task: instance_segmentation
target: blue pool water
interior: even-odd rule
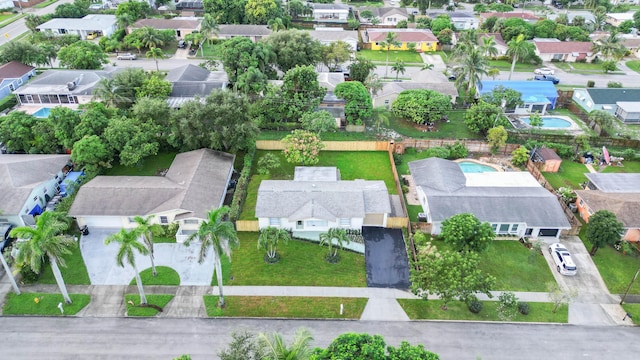
[[[542,119],[543,120],[543,124],[541,128],[555,128],[553,129],[562,128],[567,128],[571,127],[571,123],[568,121],[564,119],[550,116],[543,116]],[[521,120],[527,124],[529,124],[529,117],[524,117],[519,119]]]
[[[463,161],[458,163],[463,173],[475,173],[492,172],[496,172],[497,170],[490,166],[484,165],[469,161]]]
[[[42,108],[41,108],[34,113],[33,114],[34,117],[41,118],[48,118],[51,110],[52,109],[44,107]]]

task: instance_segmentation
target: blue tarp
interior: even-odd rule
[[[36,204],[33,209],[29,212],[29,214],[34,216],[36,215],[40,215],[43,211],[43,209],[39,206],[41,205]]]
[[[64,196],[68,195],[67,190],[68,185],[71,184],[76,183],[80,183],[82,179],[80,178],[85,176],[84,171],[80,171],[82,172],[70,172],[68,173],[63,181],[60,185],[60,193],[63,197]]]
[[[549,100],[551,109],[555,108],[556,101],[558,97],[557,90],[551,81],[492,81],[486,80],[481,82],[480,95],[491,92],[496,87],[500,86],[518,91],[522,94],[522,101],[530,103],[534,102],[538,103],[545,102],[543,99]]]

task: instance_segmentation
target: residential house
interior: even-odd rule
[[[610,0],[610,3],[613,5],[640,5],[640,0]]]
[[[521,98],[523,105],[518,106],[514,109],[505,109],[509,112],[512,111],[517,114],[524,114],[538,111],[541,114],[545,114],[546,110],[554,109],[558,96],[557,90],[551,81],[506,81],[500,80],[492,81],[484,79],[478,87],[478,91],[480,95],[491,92],[496,87],[501,86],[508,89],[512,89],[522,93]]]
[[[334,167],[296,167],[293,180],[263,180],[259,186],[255,211],[261,229],[270,226],[293,230],[294,236],[315,237],[331,228],[340,228],[361,230],[363,226],[385,227],[388,215],[392,211],[390,198],[384,181],[356,180],[341,180],[339,170]]]
[[[191,64],[187,64],[170,70],[164,80],[169,81],[172,86],[172,90],[167,102],[171,108],[180,108],[184,102],[193,100],[197,98],[204,99],[215,90],[224,90],[227,88],[228,80],[225,72],[221,71],[213,72],[198,66]]]
[[[404,21],[408,21],[408,14],[406,8],[392,7],[382,7],[378,8],[374,7],[368,7],[364,8],[360,8],[359,13],[359,22],[366,24],[371,24],[373,21],[373,19],[377,19],[377,25],[396,26],[398,22]],[[371,19],[363,18],[361,13],[368,10],[374,15]]]
[[[175,4],[175,8],[182,14],[186,16],[187,14],[190,15],[197,16],[195,15],[201,16],[204,12],[203,0],[177,0]]]
[[[0,222],[8,222],[16,226],[31,225],[35,223],[33,217],[42,213],[48,201],[58,194],[59,187],[69,169],[70,155],[42,155],[20,154],[0,154],[0,204]]]
[[[496,17],[500,19],[504,19],[519,18],[524,20],[530,23],[534,23],[538,21],[539,17],[529,12],[520,11],[516,12],[489,12],[480,14],[481,22],[491,17]]]
[[[630,105],[625,103],[640,103],[640,88],[575,88],[573,94],[572,99],[588,113],[594,110],[604,110],[616,116],[618,106],[618,102],[622,103],[629,110],[631,110]],[[623,121],[625,121],[623,113],[619,118]]]
[[[625,124],[640,124],[640,101],[630,102],[620,102],[616,102],[616,107],[615,116]]]
[[[416,186],[417,196],[429,223],[431,223],[432,234],[439,234],[444,220],[461,213],[471,213],[483,222],[489,222],[496,234],[519,237],[548,238],[555,242],[563,229],[569,229],[570,225],[555,195],[545,189],[527,172],[507,172],[463,173],[458,163],[438,158],[428,158],[411,162],[408,165]]]
[[[1,100],[12,94],[13,91],[17,89],[25,83],[32,77],[36,75],[36,71],[35,67],[23,64],[16,61],[11,61],[0,66],[0,100]]]
[[[508,46],[502,37],[503,36],[499,33],[481,33],[483,34],[478,34],[479,39],[478,39],[480,44],[481,42],[482,44],[483,38],[492,37],[494,38],[496,50],[498,51],[498,56],[502,56],[506,55],[508,48]]]
[[[87,36],[91,33],[97,34],[99,36],[109,36],[115,32],[116,28],[117,20],[115,15],[89,14],[82,18],[55,18],[35,27],[39,31],[48,32],[54,35],[63,35],[67,34],[78,35],[82,40],[86,40]]]
[[[640,241],[640,173],[588,173],[584,175],[589,179],[584,191],[580,190],[575,191],[577,195],[577,203],[578,212],[584,221],[588,223],[589,217],[598,211],[603,210],[611,211],[623,225],[625,230],[622,239],[627,241],[636,242]]]
[[[344,81],[344,74],[340,72],[318,72],[318,81],[320,87],[324,87],[327,91],[325,95],[317,109],[318,110],[322,110],[330,112],[336,120],[336,126],[341,127],[346,120],[345,109],[346,101],[337,97],[333,92],[336,86]]]
[[[330,45],[330,44],[338,41],[342,41],[346,43],[350,46],[351,50],[355,52],[358,48],[358,35],[357,31],[346,31],[341,28],[325,27],[319,27],[314,30],[308,32],[311,37],[312,38],[319,41],[322,45]]]
[[[153,222],[164,225],[175,223],[180,224],[175,239],[181,243],[197,230],[200,223],[207,218],[208,211],[222,206],[232,174],[235,155],[206,149],[201,149],[178,154],[164,176],[98,176],[88,182],[80,188],[69,211],[69,215],[76,217],[80,226],[115,228],[132,228],[136,226],[133,217],[154,215]]]
[[[478,29],[480,22],[474,15],[470,13],[456,12],[447,12],[446,15],[448,15],[452,23],[457,31],[469,30],[474,29]],[[438,15],[444,15],[440,11],[435,13],[427,13],[428,16],[435,19]]]
[[[314,3],[310,3],[312,9],[312,16],[315,21],[320,22],[343,23],[347,23],[350,10],[350,6],[343,4],[334,4]]]
[[[566,41],[561,41],[557,39],[544,39],[536,38],[533,42],[536,48],[535,53],[544,61],[576,62],[577,61],[592,61],[595,55],[592,49],[594,44],[590,42]]]
[[[131,27],[133,29],[148,27],[159,30],[175,30],[177,38],[183,38],[187,35],[200,30],[201,23],[201,19],[193,17],[177,17],[169,19],[157,18],[151,18],[141,19],[135,22]]]
[[[627,48],[631,55],[635,55],[636,57],[640,58],[640,37],[636,35],[633,36],[628,37],[624,37],[626,36],[621,37],[622,42],[625,47]]]
[[[605,22],[613,26],[617,27],[624,22],[630,20],[630,21],[634,21],[633,12],[628,12],[624,13],[607,13]]]
[[[230,39],[234,37],[244,37],[248,38],[254,42],[256,42],[271,34],[272,30],[265,25],[219,25],[219,29],[214,36],[219,39]]]
[[[13,92],[21,105],[39,104],[48,105],[72,105],[88,103],[92,100],[94,90],[100,81],[104,79],[114,77],[112,76],[120,70],[113,70],[109,71],[101,70],[47,70],[22,87]]]
[[[434,83],[428,83],[406,82],[384,82],[381,90],[372,96],[373,105],[374,107],[383,106],[390,108],[392,104],[402,91],[409,90],[416,90],[420,89],[427,90],[432,90],[450,96],[452,103],[455,103],[458,93],[454,83],[450,82]]]
[[[438,40],[430,30],[426,29],[394,29],[372,28],[367,28],[363,34],[363,41],[369,44],[372,50],[387,50],[379,44],[384,41],[388,33],[392,32],[396,34],[397,41],[400,42],[400,46],[391,46],[391,50],[410,50],[409,44],[415,44],[415,51],[422,52],[436,51]]]

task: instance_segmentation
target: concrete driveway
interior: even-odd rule
[[[80,244],[81,252],[87,268],[92,285],[128,285],[135,276],[133,268],[125,261],[124,268],[118,266],[115,258],[119,248],[118,244],[105,245],[104,240],[110,235],[116,233],[121,229],[109,228],[90,228],[90,234],[81,238]],[[199,244],[194,243],[189,247],[175,243],[163,243],[154,245],[155,266],[165,266],[173,268],[180,275],[181,285],[210,285],[213,273],[213,255],[211,249],[202,265],[198,263]],[[151,267],[149,256],[136,255],[136,267],[141,271]]]

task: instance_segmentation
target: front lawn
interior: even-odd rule
[[[413,222],[418,221],[418,214],[424,211],[421,205],[406,205],[409,218],[410,221]]]
[[[265,252],[257,247],[257,241],[258,233],[239,232],[240,248],[233,251],[230,267],[230,271],[224,271],[224,284],[228,285],[283,286],[325,286],[348,287],[366,287],[365,259],[363,255],[347,251],[340,251],[341,261],[336,264],[327,263],[324,258],[328,251],[326,247],[321,247],[316,243],[298,240],[292,240],[286,245],[278,245],[278,251],[280,262],[273,264],[268,264],[263,260]]]
[[[375,134],[370,131],[360,132],[355,132],[337,131],[335,132],[323,132],[320,136],[321,140],[326,141],[363,141],[376,140]],[[292,132],[286,131],[268,131],[262,130],[258,136],[258,140],[280,140]]]
[[[3,310],[3,315],[41,315],[66,316],[75,315],[87,305],[88,305],[91,299],[90,295],[84,294],[69,294],[73,304],[65,304],[62,294],[42,293],[22,293],[20,296],[12,292],[7,295]],[[61,302],[63,305],[64,314],[62,314],[58,306]]]
[[[605,246],[598,249],[596,255],[592,257],[593,260],[610,293],[615,294],[623,294],[631,281],[635,273],[640,266],[640,258],[633,255],[623,253],[614,249],[612,246]],[[640,280],[637,280],[630,289],[630,294],[640,294]],[[591,250],[591,245],[584,237],[585,229],[580,235],[587,250]],[[582,225],[584,229],[589,225]]]
[[[498,317],[497,311],[498,301],[482,301],[483,307],[480,313],[476,314],[469,311],[468,307],[465,303],[458,301],[451,302],[447,305],[448,310],[441,310],[442,301],[438,300],[406,299],[397,299],[399,303],[403,308],[411,320],[421,320],[425,319],[436,320],[459,320],[492,321],[501,321]],[[530,312],[527,316],[518,313],[512,321],[519,322],[537,322],[568,323],[568,307],[563,305],[559,308],[555,314],[552,311],[554,307],[554,303],[549,303],[529,302]]]
[[[140,302],[140,296],[137,294],[125,294],[125,301],[127,304],[127,316],[140,317],[148,317],[158,315],[159,311],[152,307],[147,307],[139,306]],[[174,295],[164,294],[152,294],[150,295],[146,295],[147,303],[158,306],[164,309],[165,306],[173,299]]]
[[[623,307],[626,312],[630,314],[631,314],[633,323],[637,325],[640,325],[640,304],[624,304]]]
[[[632,60],[626,62],[626,66],[628,67],[632,70],[638,73],[640,73],[640,60]]]
[[[389,67],[390,67],[399,60],[403,61],[406,63],[423,63],[421,56],[418,53],[410,51],[395,50],[391,50],[389,53]],[[382,62],[386,64],[387,56],[387,50],[368,50],[364,49],[356,53],[357,57],[361,57],[375,62]]]
[[[90,285],[90,279],[78,244],[77,243],[71,248],[72,254],[63,257],[66,267],[61,266],[60,262],[59,265],[65,284],[70,285]],[[49,263],[47,263],[43,270],[38,282],[42,284],[57,284],[54,277]]]
[[[140,274],[143,286],[154,285],[167,285],[176,286],[180,285],[180,277],[178,273],[173,269],[169,267],[163,266],[156,266],[157,276],[153,276],[152,268],[148,268],[142,271]],[[136,285],[135,277],[131,280],[130,285]]]
[[[219,296],[205,295],[204,299],[207,315],[211,317],[225,316],[230,317],[257,317],[276,318],[347,319],[359,319],[366,305],[368,298],[343,298],[321,297],[263,297],[241,296],[225,296],[225,308],[221,310],[218,306]],[[344,305],[344,313],[340,315],[340,304]]]
[[[203,44],[202,49],[203,47],[202,52],[204,53],[204,57],[206,57],[216,59],[220,59],[222,55],[222,46],[223,42],[218,42],[214,44],[210,44],[210,43],[211,42],[207,41]],[[202,56],[201,55],[201,51],[198,51],[196,55],[198,57]]]
[[[621,167],[617,166],[608,166],[601,172],[606,173],[640,173],[640,161],[623,161],[623,165],[625,165]]]
[[[388,126],[393,130],[402,135],[409,137],[421,139],[482,139],[481,135],[471,132],[464,122],[464,117],[465,111],[455,110],[448,113],[449,122],[438,121],[435,125],[435,131],[428,132],[424,132],[423,129],[417,127],[415,123],[402,119],[396,117],[392,115]]]
[[[554,173],[544,172],[543,174],[546,180],[556,189],[563,187],[569,187],[575,189],[581,189],[580,184],[588,180],[584,174],[588,172],[588,170],[585,165],[575,162],[567,160],[563,160],[558,172]]]
[[[511,61],[503,60],[489,60],[489,67],[495,67],[502,71],[510,71],[511,67]],[[540,66],[534,64],[516,63],[514,70],[514,72],[532,72],[532,77],[534,76],[533,71]]]
[[[122,176],[126,175],[133,176],[155,176],[160,170],[169,168],[177,153],[159,153],[158,155],[150,157],[144,160],[141,166],[127,167],[117,164],[111,168],[106,170],[104,175],[113,176]]]

